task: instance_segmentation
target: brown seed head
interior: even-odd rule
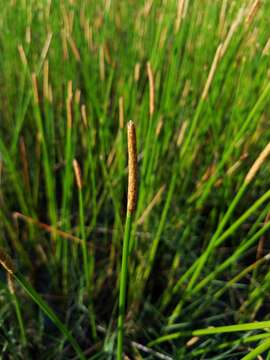
[[[137,194],[137,156],[136,137],[135,124],[131,121],[129,121],[127,126],[128,148],[128,197],[127,210],[130,214],[134,212],[136,208]]]
[[[27,66],[28,63],[27,60],[23,46],[20,44],[19,46],[18,44],[18,49],[19,55],[24,66]]]
[[[250,6],[247,10],[247,14],[245,22],[248,24],[250,24],[256,15],[257,12],[262,4],[261,0],[255,0]]]
[[[81,113],[83,124],[85,127],[86,129],[87,127],[87,123],[88,125],[87,121],[86,106],[83,104],[81,107]]]
[[[37,105],[39,102],[38,86],[36,73],[32,73],[32,82],[33,90],[34,100]]]
[[[43,96],[47,99],[49,99],[49,63],[47,59],[46,59],[44,63],[43,72]]]
[[[155,89],[153,72],[152,69],[151,64],[148,60],[147,65],[147,71],[149,82],[149,109],[150,117],[152,117],[154,113],[155,107]]]
[[[67,127],[70,128],[72,127],[72,100],[71,98],[67,98],[66,101],[66,105],[67,121]]]
[[[82,189],[82,185],[81,172],[79,164],[75,158],[73,161],[73,167],[75,175],[77,187],[81,190]]]

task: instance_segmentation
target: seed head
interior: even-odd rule
[[[137,194],[137,156],[136,137],[135,124],[131,121],[129,121],[127,126],[128,148],[128,197],[127,210],[130,214],[134,212],[136,208]]]
[[[73,167],[75,175],[77,187],[81,190],[82,189],[82,185],[81,172],[79,164],[77,160],[75,158],[73,161]]]

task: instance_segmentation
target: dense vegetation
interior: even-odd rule
[[[127,198],[127,154],[126,123],[132,118],[137,129],[139,181],[138,202],[131,233],[124,347],[127,359],[254,359],[260,354],[270,360],[270,318],[269,293],[270,289],[269,254],[270,203],[269,130],[270,103],[269,60],[270,50],[269,23],[270,1],[186,0],[93,1],[89,0],[1,0],[0,27],[0,235],[0,262],[4,265],[0,280],[0,352],[3,359],[114,359],[116,348],[119,284]],[[10,268],[6,253],[13,259],[17,270]]]

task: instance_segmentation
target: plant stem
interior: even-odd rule
[[[89,312],[89,318],[91,326],[92,335],[95,340],[96,338],[96,329],[95,316],[93,302],[93,281],[94,259],[94,253],[93,249],[90,249],[90,256],[88,256],[87,241],[86,241],[85,220],[83,204],[83,200],[82,189],[80,188],[78,189],[79,199],[79,206],[80,228],[81,236],[83,240],[82,247],[83,263],[85,278],[85,280],[88,293],[89,291],[90,303],[88,308]]]
[[[120,280],[119,306],[118,328],[117,349],[117,360],[123,360],[123,349],[124,327],[124,320],[125,312],[127,285],[128,265],[129,245],[131,232],[132,222],[132,214],[128,210],[127,214],[126,219],[124,239],[122,257],[121,275]]]
[[[22,345],[26,347],[27,343],[26,333],[22,316],[20,305],[17,297],[16,294],[11,292],[10,294],[11,296],[12,301],[13,301],[16,313],[17,318],[20,331],[21,337]]]

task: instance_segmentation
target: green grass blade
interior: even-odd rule
[[[16,280],[19,284],[31,298],[39,307],[50,319],[63,335],[70,343],[71,345],[74,349],[78,356],[80,360],[86,360],[86,358],[83,353],[79,345],[75,339],[67,328],[61,321],[52,309],[31,286],[24,278],[24,277],[17,273],[18,274],[14,274],[14,276]]]

